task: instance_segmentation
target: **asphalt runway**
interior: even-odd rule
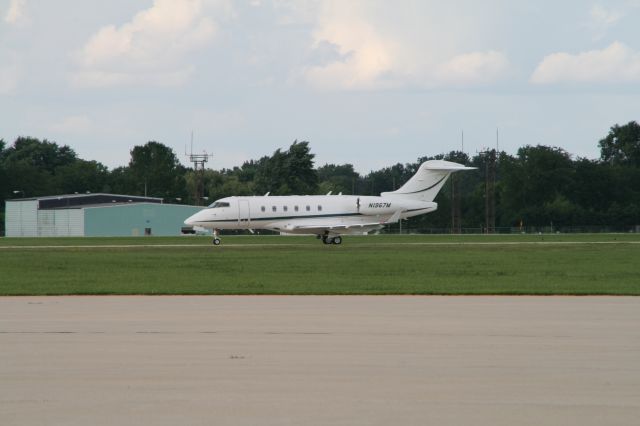
[[[566,297],[260,296],[136,296],[92,297],[0,297],[0,423],[4,425],[329,425],[638,425],[640,417],[640,297]]]

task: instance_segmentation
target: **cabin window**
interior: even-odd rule
[[[287,212],[288,210],[288,206],[285,205],[283,208],[284,212]]]
[[[317,208],[318,211],[322,211],[322,206],[320,205],[318,205]]]
[[[223,202],[217,201],[208,206],[208,208],[215,208],[228,207],[231,205],[227,202]]]
[[[308,204],[306,207],[306,211],[310,211],[310,207]]]
[[[294,206],[294,211],[297,212],[299,211],[299,207],[297,206],[298,205]]]
[[[265,206],[261,206],[261,211],[263,212],[267,211],[266,210]]]
[[[275,212],[277,211],[277,207],[276,206],[272,206],[272,211]]]

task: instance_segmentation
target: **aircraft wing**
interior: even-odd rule
[[[384,225],[393,223],[397,223],[399,219],[401,214],[401,210],[398,210],[391,216],[384,220],[373,222],[358,223],[344,224],[326,224],[322,226],[314,225],[301,225],[293,226],[294,229],[304,229],[321,228],[333,230],[334,229],[341,229],[358,228]]]
[[[298,224],[290,223],[275,229],[277,230],[289,233],[301,233],[320,234],[326,231],[338,231],[334,233],[361,233],[368,232],[379,229],[388,224],[397,223],[400,218],[402,211],[398,210],[393,215],[381,218],[377,221],[366,221],[330,222],[325,221],[309,222]]]

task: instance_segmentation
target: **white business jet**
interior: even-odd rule
[[[431,160],[423,163],[415,175],[400,188],[392,192],[384,192],[379,196],[335,195],[320,195],[268,196],[228,197],[220,199],[185,220],[186,225],[213,229],[213,245],[220,245],[218,230],[225,229],[247,229],[252,231],[256,229],[266,229],[288,234],[314,234],[326,244],[341,244],[343,235],[362,235],[407,218],[431,212],[437,210],[437,204],[433,200],[452,172],[475,169],[451,162],[440,160]]]

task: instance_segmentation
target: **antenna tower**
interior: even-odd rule
[[[204,149],[202,154],[193,154],[193,130],[191,133],[191,141],[190,152],[188,155],[185,148],[185,154],[193,165],[195,173],[195,177],[196,181],[194,197],[196,206],[200,206],[204,196],[204,175],[205,163],[207,163],[209,159],[213,157],[212,153],[208,155]]]

